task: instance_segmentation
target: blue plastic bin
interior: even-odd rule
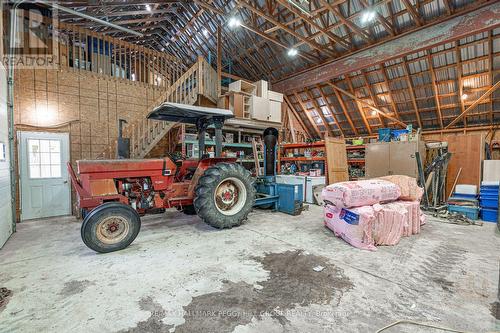
[[[483,195],[494,196],[498,198],[499,196],[499,187],[497,186],[481,186],[480,189],[480,194]]]
[[[408,130],[406,129],[401,129],[399,130],[392,130],[391,133],[391,137],[396,140],[398,140],[401,135],[404,134],[408,134]]]
[[[382,128],[378,129],[378,136],[379,134],[378,141],[381,142],[390,142],[391,140],[391,129],[389,128]]]
[[[498,209],[499,201],[499,200],[498,196],[496,196],[482,195],[481,193],[479,202],[481,207],[489,208]]]
[[[458,199],[470,199],[472,200],[477,199],[477,195],[473,194],[467,194],[455,193],[455,192],[451,195],[453,196],[449,199],[457,198]]]
[[[498,210],[494,209],[486,209],[482,208],[480,212],[482,220],[488,222],[492,222],[496,223],[498,220]]]
[[[478,218],[479,212],[479,208],[475,207],[467,207],[455,205],[448,205],[448,211],[450,212],[454,212],[459,213],[473,220],[477,220]]]

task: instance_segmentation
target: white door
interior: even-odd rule
[[[69,161],[69,138],[68,133],[59,133],[27,132],[21,131],[18,136],[19,148],[20,177],[21,189],[21,219],[23,220],[64,215],[70,214],[71,210],[70,185],[68,179],[68,174],[65,162]]]

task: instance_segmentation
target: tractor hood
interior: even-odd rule
[[[152,112],[148,114],[147,119],[168,121],[192,124],[197,124],[199,120],[208,121],[212,120],[214,118],[223,118],[224,120],[235,117],[230,110],[215,108],[196,106],[167,102],[166,102],[155,108]]]

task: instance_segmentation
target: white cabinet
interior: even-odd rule
[[[269,109],[269,102],[267,98],[259,97],[254,95],[250,97],[250,116],[252,119],[268,121]]]
[[[317,176],[315,177],[307,176],[305,181],[306,185],[305,194],[305,201],[309,203],[315,203],[313,193],[313,187],[317,185],[325,185],[325,176]]]
[[[276,101],[270,100],[269,103],[269,115],[267,120],[274,122],[281,122],[281,103]]]

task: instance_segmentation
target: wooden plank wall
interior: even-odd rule
[[[164,92],[166,88],[104,76],[83,71],[34,69],[16,70],[15,83],[15,123],[17,127],[34,126],[39,129],[51,131],[52,127],[70,122],[68,126],[61,129],[70,132],[71,146],[71,160],[103,158],[113,156],[115,152],[115,143],[118,133],[118,119],[124,119],[131,123],[140,118],[144,118],[153,102]]]
[[[434,140],[440,140],[448,142],[449,150],[452,154],[448,167],[448,174],[446,188],[446,194],[449,195],[452,189],[453,183],[457,175],[460,168],[462,168],[462,171],[458,180],[457,184],[469,184],[479,186],[482,178],[482,162],[484,159],[484,155],[485,133],[471,133],[469,134],[447,134],[432,136],[424,136],[424,139],[428,142]]]

